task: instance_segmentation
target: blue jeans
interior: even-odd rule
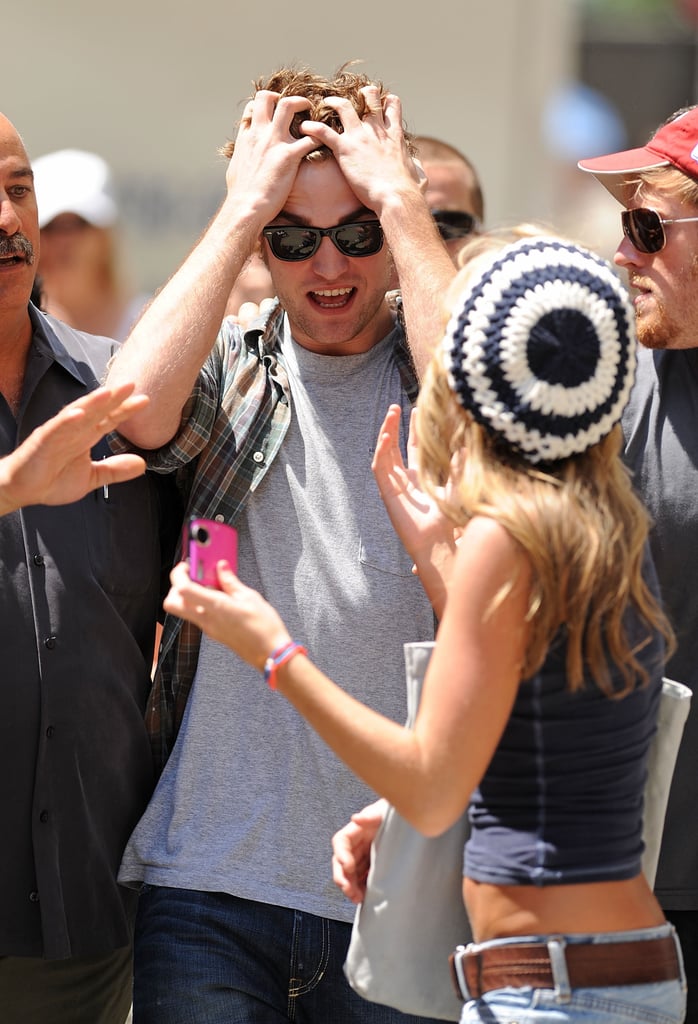
[[[682,1024],[685,1018],[686,994],[686,981],[682,966],[680,979],[650,984],[609,987],[571,989],[568,993],[554,989],[534,989],[530,987],[509,987],[489,991],[479,998],[465,1003],[459,1024],[578,1024]],[[656,928],[590,935],[564,935],[566,943],[585,942],[598,943],[658,938],[675,932],[670,924]],[[529,936],[483,942],[480,946],[510,945],[516,942],[545,942],[547,936]],[[642,955],[639,943],[638,956]]]
[[[429,1024],[425,1018],[409,1016],[363,999],[351,989],[342,971],[352,925],[297,911],[242,899],[225,894],[145,886],[139,901],[134,950],[134,1024],[278,1024],[287,1020],[304,1024]]]

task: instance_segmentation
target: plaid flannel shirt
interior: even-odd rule
[[[277,304],[267,318],[258,320],[245,332],[229,321],[225,320],[212,351],[200,373],[194,389],[184,409],[181,431],[165,448],[145,454],[150,468],[160,472],[176,471],[184,499],[186,519],[198,515],[234,525],[249,495],[257,488],[279,450],[291,420],[290,393],[287,373],[279,356],[285,313]],[[167,614],[164,623],[159,657],[146,715],[157,770],[161,772],[175,742],[197,666],[202,632],[192,624]],[[400,334],[394,353],[405,391],[412,403],[416,401],[419,384],[406,339],[400,299],[392,301]]]

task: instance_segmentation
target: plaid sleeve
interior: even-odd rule
[[[170,442],[156,450],[144,450],[133,445],[118,432],[113,432],[107,439],[113,453],[135,452],[145,458],[148,469],[162,474],[176,471],[196,457],[208,443],[215,423],[220,401],[220,382],[228,335],[220,332],[211,353],[201,369],[188,399],[183,408],[180,429]]]

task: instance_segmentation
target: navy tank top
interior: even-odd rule
[[[663,662],[663,640],[657,633],[640,656],[650,675],[650,683],[619,699],[609,698],[589,679],[581,690],[571,694],[565,684],[565,634],[558,635],[540,672],[521,683],[509,722],[487,770],[470,803],[471,836],[465,846],[464,875],[475,880],[500,885],[542,885],[631,879],[641,871],[643,793],[646,780],[649,747],[656,728]],[[645,635],[631,614],[628,628],[631,636]]]

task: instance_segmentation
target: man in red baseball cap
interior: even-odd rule
[[[624,207],[621,216],[624,236],[615,254],[615,263],[626,270],[634,298],[638,337],[641,343],[636,383],[623,419],[627,462],[654,520],[652,547],[666,608],[677,633],[678,647],[665,672],[698,692],[698,358],[698,105],[672,114],[643,147],[580,161],[579,168],[593,174]],[[698,694],[686,725],[671,790],[655,888],[667,916],[677,928],[685,958],[689,990],[687,1020],[698,1019]]]
[[[681,171],[690,178],[698,180],[698,106],[682,109],[671,116],[657,130],[645,146],[580,161],[578,167],[595,175],[614,197],[623,202],[629,185],[636,181],[639,174],[652,170],[672,166]]]

